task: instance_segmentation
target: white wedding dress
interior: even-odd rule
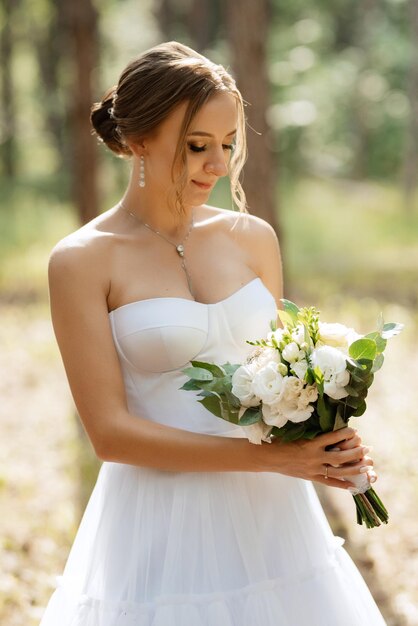
[[[121,464],[104,462],[64,570],[40,626],[385,626],[383,619],[364,582],[339,539],[333,536],[311,482],[271,473],[173,473]],[[251,347],[245,341],[265,336],[276,313],[275,300],[259,278],[254,279],[224,300],[211,305],[180,298],[155,298],[124,305],[108,314],[123,373],[130,413],[189,431],[231,437],[244,437],[242,429],[216,418],[197,402],[194,392],[180,390],[187,377],[181,372],[192,359],[216,362],[242,362]]]

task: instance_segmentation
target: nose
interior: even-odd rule
[[[204,168],[206,173],[214,175],[218,177],[222,177],[228,175],[228,161],[227,156],[223,150],[219,151],[216,151],[216,153],[212,153],[210,158],[205,164]]]

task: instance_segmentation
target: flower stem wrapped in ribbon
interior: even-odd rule
[[[250,442],[259,444],[278,436],[284,441],[294,441],[302,438],[311,439],[320,434],[344,428],[352,416],[360,416],[365,412],[368,390],[373,382],[375,372],[381,368],[384,360],[383,353],[389,338],[400,333],[403,326],[397,323],[384,323],[380,315],[377,330],[364,336],[341,324],[320,322],[320,312],[314,307],[301,308],[287,300],[282,300],[285,309],[278,311],[283,327],[278,329],[274,322],[267,338],[248,343],[255,347],[244,364],[218,364],[195,361],[183,372],[190,378],[181,389],[198,391],[199,401],[209,411],[220,418],[244,428]],[[349,477],[356,487],[350,489],[355,501],[357,512],[357,522],[371,528],[388,522],[388,512],[368,480],[366,474]]]

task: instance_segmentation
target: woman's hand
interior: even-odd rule
[[[346,489],[353,486],[348,477],[366,472],[371,483],[376,480],[376,475],[373,470],[373,461],[368,455],[370,449],[361,443],[361,439],[356,430],[350,427],[321,435],[312,440],[301,440],[285,443],[278,439],[268,446],[270,450],[270,461],[273,466],[272,470],[291,476],[319,482],[326,485]]]

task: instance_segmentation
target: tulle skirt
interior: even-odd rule
[[[112,463],[104,463],[75,540],[64,572],[46,610],[41,626],[384,626],[384,621],[361,576],[342,546],[342,541],[333,536],[311,483],[277,474],[257,473],[171,473]]]

